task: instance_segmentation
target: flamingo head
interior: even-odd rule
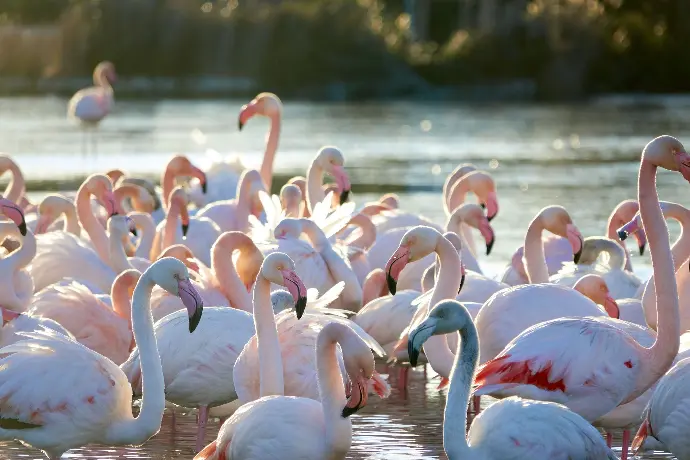
[[[258,115],[274,118],[279,118],[282,112],[282,103],[276,94],[264,92],[259,94],[251,101],[249,103],[242,106],[238,120],[238,129],[241,131],[243,127],[253,116]]]
[[[27,232],[27,227],[23,211],[18,205],[13,202],[9,200],[4,198],[0,194],[0,213],[6,217],[12,220],[18,228],[22,236],[26,236]]]
[[[186,308],[188,313],[190,333],[194,332],[200,322],[203,311],[203,301],[201,296],[192,283],[186,266],[180,261],[172,257],[166,257],[159,259],[150,266],[141,277],[149,277],[162,288],[172,295],[179,297]]]
[[[636,200],[624,200],[615,208],[609,220],[609,224],[613,229],[625,227],[630,221],[638,218],[639,205]],[[632,233],[637,242],[640,256],[644,254],[646,243],[646,235],[640,221],[635,231],[634,232],[628,232],[624,236],[624,238],[620,238],[620,233],[618,235],[622,242],[631,233]],[[660,202],[662,211],[665,212],[665,202]]]
[[[342,411],[342,417],[347,418],[367,405],[369,384],[375,372],[374,366],[375,364],[372,352],[368,345],[354,333],[343,334],[341,333],[338,341],[343,352],[343,360],[345,369],[349,379],[347,387],[347,395],[348,399],[346,404]],[[340,329],[347,326],[333,324],[325,327],[333,329]]]
[[[117,82],[118,77],[113,63],[109,61],[103,61],[97,65],[94,71],[94,81],[97,85],[101,85],[107,83],[111,85]]]
[[[462,260],[462,240],[456,232],[450,232],[443,233],[443,237],[447,239],[454,247],[458,253],[461,260],[461,268],[460,266],[461,275],[460,286],[459,284],[458,295],[462,290],[464,284],[466,276],[466,269],[464,264]],[[435,269],[438,262],[438,258],[437,260],[432,266],[433,269]],[[483,215],[482,218],[486,219]]]
[[[537,217],[541,221],[543,228],[557,235],[567,239],[571,245],[575,263],[578,263],[582,252],[583,240],[582,235],[573,223],[571,218],[567,211],[561,206],[554,205],[543,208]]]
[[[307,303],[307,290],[301,279],[295,271],[295,267],[294,263],[290,257],[283,253],[275,252],[270,254],[265,258],[261,268],[261,274],[264,278],[273,283],[284,286],[292,296],[294,302],[297,319],[301,319]]]
[[[379,199],[379,203],[391,209],[399,209],[399,198],[397,194],[393,193],[386,193]]]
[[[282,208],[284,209],[288,217],[299,217],[299,211],[303,196],[299,187],[294,184],[286,184],[281,188],[280,195],[280,200]]]
[[[117,184],[119,180],[125,176],[125,174],[122,170],[118,169],[113,169],[108,171],[104,174],[110,179],[114,187]]]
[[[351,188],[349,176],[344,168],[344,157],[342,153],[337,147],[327,146],[321,149],[317,155],[315,163],[334,178],[338,188],[338,192],[340,196],[340,204],[347,202]]]
[[[495,182],[492,176],[488,172],[477,170],[473,170],[457,178],[455,182],[450,184],[450,189],[447,193],[448,206],[452,210],[462,203],[465,195],[469,192],[475,193],[481,207],[485,209],[489,221],[493,220],[499,211]]]
[[[274,237],[279,240],[286,239],[299,239],[303,231],[303,227],[301,219],[295,218],[286,218],[281,220],[274,230]]]
[[[190,223],[190,219],[187,207],[189,202],[188,196],[185,190],[180,185],[171,192],[169,201],[170,203],[170,208],[176,208],[179,213],[181,226],[183,237],[187,235]]]
[[[648,161],[658,166],[671,171],[679,171],[686,180],[690,182],[690,154],[688,154],[683,145],[678,139],[668,135],[662,135],[649,142],[645,147],[642,155],[643,161]]]
[[[419,325],[409,332],[408,337],[408,353],[411,366],[416,367],[420,352],[424,343],[433,335],[442,335],[460,331],[464,344],[466,329],[474,329],[474,327],[471,316],[465,307],[459,302],[455,300],[445,300],[436,304],[429,312],[426,318]]]
[[[599,305],[602,305],[610,317],[618,319],[620,318],[620,310],[617,303],[610,294],[609,289],[605,281],[601,276],[593,274],[588,274],[578,280],[573,287],[573,289],[579,292]]]
[[[176,155],[168,162],[167,169],[175,176],[184,176],[198,179],[204,194],[207,194],[207,176],[201,169],[193,165],[191,161],[185,155]]]
[[[274,313],[277,314],[285,310],[294,308],[294,300],[292,294],[285,290],[279,289],[271,292],[271,301]]]
[[[448,227],[453,227],[452,230],[459,231],[463,222],[472,227],[477,228],[485,240],[486,248],[486,254],[489,255],[495,242],[495,233],[493,228],[491,227],[489,218],[484,213],[480,206],[472,203],[464,203],[458,207],[452,212],[448,222]]]
[[[106,175],[100,174],[94,174],[88,177],[82,186],[91,194],[92,194],[105,209],[108,217],[118,214],[125,214],[123,209],[114,196],[112,184],[110,180]]]
[[[192,252],[188,247],[183,244],[174,244],[165,249],[160,255],[158,259],[165,257],[173,257],[183,262],[188,269],[198,273],[199,271],[199,266],[196,261]]]
[[[422,226],[418,226],[409,230],[403,237],[398,248],[389,259],[385,267],[387,282],[390,293],[395,295],[397,288],[397,281],[402,271],[408,263],[418,260],[435,251],[439,239],[443,237],[438,231],[430,227]]]

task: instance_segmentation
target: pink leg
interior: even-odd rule
[[[606,435],[607,445],[610,449],[612,446],[612,441],[613,437],[612,433],[608,432],[606,432]]]
[[[622,449],[622,453],[621,460],[627,460],[629,444],[630,442],[630,431],[628,430],[624,430],[623,433]]]
[[[208,406],[199,406],[198,423],[197,439],[196,448],[196,452],[200,452],[204,446],[205,438],[205,434],[206,426],[208,418]]]
[[[427,379],[427,365],[426,362],[423,366],[423,370],[424,380],[426,383]]]

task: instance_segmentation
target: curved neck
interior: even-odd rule
[[[122,239],[122,236],[111,234],[109,243],[110,249],[110,266],[114,269],[116,273],[120,273],[126,270],[133,268],[129,263],[124,247]]]
[[[139,190],[137,186],[133,184],[125,183],[115,188],[113,192],[114,197],[118,204],[124,208],[124,201],[126,198],[135,199],[139,198]]]
[[[179,223],[180,209],[176,201],[169,206],[163,232],[162,244],[160,249],[161,251],[176,243],[176,234]]]
[[[170,194],[175,186],[175,179],[177,175],[175,170],[171,167],[172,159],[166,167],[161,180],[161,185],[162,205],[163,209],[167,211],[170,204]]]
[[[638,190],[638,198],[640,209],[640,213],[647,237],[652,261],[654,282],[656,286],[657,335],[654,344],[646,352],[645,359],[640,360],[642,369],[638,370],[638,379],[636,389],[641,393],[651,386],[668,370],[677,354],[679,347],[680,323],[677,287],[675,281],[673,262],[670,254],[669,235],[659,203],[656,188],[656,165],[646,161],[644,153],[639,171]]]
[[[344,389],[343,380],[337,358],[337,344],[344,339],[342,332],[335,323],[331,323],[322,330],[317,337],[316,346],[316,365],[318,381],[319,394],[323,409],[327,451],[337,450],[339,428],[344,424],[351,426],[350,418],[342,418],[342,411],[347,402]],[[344,447],[349,449],[349,445]]]
[[[685,261],[690,257],[690,210],[674,203],[666,203],[664,214],[666,218],[670,218],[675,220],[680,224],[681,232],[679,236],[672,246],[671,251],[674,263],[674,269],[677,271],[683,266]]]
[[[372,246],[376,240],[376,228],[369,217],[361,213],[352,217],[349,224],[358,226],[361,230],[361,235],[354,240],[348,243],[348,246],[352,246],[358,248],[366,250]]]
[[[21,238],[21,246],[3,259],[13,268],[13,272],[22,269],[31,263],[36,254],[37,247],[35,237],[31,231],[27,231],[27,234]]]
[[[266,147],[260,171],[260,175],[268,193],[271,193],[273,173],[273,165],[278,145],[281,126],[281,113],[277,113],[270,116],[270,125]]]
[[[448,198],[448,212],[445,214],[448,215],[459,206],[463,204],[465,200],[466,195],[470,190],[470,185],[468,176],[464,176],[457,181],[451,188]]]
[[[105,440],[109,444],[119,445],[126,444],[141,444],[158,431],[161,425],[165,404],[163,372],[153,328],[153,320],[150,310],[150,298],[152,290],[155,284],[151,277],[149,268],[141,277],[135,289],[133,296],[132,319],[133,335],[139,350],[142,379],[142,392],[141,409],[137,418],[132,418],[111,424]]]
[[[473,458],[478,458],[468,444],[465,436],[467,420],[467,411],[470,390],[479,355],[479,344],[476,330],[472,324],[463,328],[458,331],[460,335],[459,351],[456,355],[450,379],[451,382],[444,413],[443,436],[444,449],[449,460],[457,460]]]
[[[15,203],[19,203],[21,198],[25,193],[25,183],[23,175],[17,164],[12,161],[9,162],[8,170],[11,174],[11,178],[4,193],[5,198]]]
[[[255,325],[258,348],[260,376],[260,397],[284,394],[284,383],[282,359],[278,335],[270,295],[270,282],[260,273],[254,286],[253,305],[253,316]]]
[[[236,222],[248,223],[249,213],[250,215],[251,192],[252,184],[247,175],[244,175],[238,184],[235,214],[235,218]]]
[[[81,232],[75,206],[68,202],[61,211],[61,215],[64,215],[64,224],[63,231],[65,231],[73,234],[76,236],[80,236]]]
[[[111,288],[111,298],[113,311],[120,317],[128,322],[130,328],[131,330],[132,314],[131,316],[132,308],[130,298],[130,290],[129,292],[130,285],[134,283],[131,278],[127,276],[120,276],[115,279]]]
[[[620,226],[618,221],[615,219],[616,213],[615,209],[608,220],[607,227],[606,236],[611,239],[615,241],[622,247],[624,251],[625,263],[625,270],[632,271],[631,257],[628,251],[624,242],[620,240],[619,236],[617,231]]]
[[[525,237],[524,250],[525,267],[530,284],[545,283],[549,282],[548,266],[545,259],[544,250],[541,237],[543,229],[540,214],[530,223]]]
[[[251,313],[253,312],[252,300],[247,288],[240,278],[233,263],[233,259],[232,254],[235,247],[227,247],[216,244],[213,248],[211,255],[211,266],[219,286],[219,288],[228,299],[231,305],[235,308]]]
[[[436,285],[428,305],[427,311],[442,300],[455,299],[460,286],[461,263],[457,252],[453,245],[444,237],[440,237],[436,249],[438,260],[439,271]],[[453,353],[450,349],[445,335],[431,336],[424,345],[424,352],[432,369],[443,377],[449,377],[454,359]]]
[[[76,209],[78,218],[82,226],[89,236],[95,250],[103,262],[110,265],[110,259],[108,237],[103,227],[94,215],[91,206],[90,201],[91,193],[85,185],[82,185],[77,192],[76,203]]]
[[[324,172],[322,168],[318,165],[316,161],[313,161],[307,172],[306,190],[307,206],[310,212],[313,212],[313,209],[316,204],[324,200],[325,194],[322,188]]]

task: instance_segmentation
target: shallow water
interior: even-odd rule
[[[540,208],[551,203],[565,206],[585,236],[602,234],[610,211],[620,200],[634,198],[640,149],[655,136],[668,132],[690,143],[690,103],[671,100],[659,105],[638,106],[604,103],[575,106],[503,106],[431,105],[407,103],[379,103],[362,105],[287,103],[276,171],[304,175],[308,163],[322,144],[338,145],[346,155],[346,164],[354,179],[354,199],[362,202],[376,197],[372,194],[357,194],[357,184],[379,185],[382,193],[388,184],[405,185],[408,190],[400,193],[402,206],[443,223],[444,217],[438,192],[446,175],[460,162],[471,162],[492,172],[497,182],[500,205],[499,216],[492,222],[498,238],[491,257],[483,259],[481,264],[494,274],[503,266],[522,239],[528,223]],[[81,156],[81,132],[64,119],[66,100],[47,97],[39,98],[0,99],[0,149],[14,155],[28,179],[63,178],[119,167],[131,173],[160,174],[163,162],[174,152],[188,153],[196,163],[208,162],[207,147],[228,154],[241,154],[246,164],[259,165],[267,122],[253,119],[241,134],[236,131],[237,110],[245,101],[117,101],[116,111],[103,123],[98,142],[98,155]],[[370,397],[369,406],[353,418],[354,436],[350,459],[443,459],[441,432],[445,392],[436,391],[437,380],[425,380],[422,371],[413,371],[407,393],[395,392],[386,402]],[[161,432],[141,448],[90,448],[71,451],[66,458],[127,458],[190,459],[193,455],[195,415],[178,415],[175,431],[171,429],[170,414],[166,413]],[[687,185],[678,174],[660,173],[659,184],[661,198],[687,205]],[[0,459],[41,458],[39,453],[12,443],[0,444]],[[648,255],[634,260],[638,273],[649,274]],[[208,440],[217,432],[217,422],[209,425]],[[661,454],[642,458],[672,458]]]

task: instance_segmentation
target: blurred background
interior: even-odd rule
[[[690,90],[690,27],[690,3],[685,0],[168,0],[1,0],[0,5],[0,91],[9,94],[49,91],[68,94],[87,83],[94,65],[105,58],[115,62],[120,79],[117,96],[202,96],[219,95],[252,96],[258,90],[274,91],[284,98],[340,100],[401,97],[487,100],[576,99],[607,92],[681,92]]]

